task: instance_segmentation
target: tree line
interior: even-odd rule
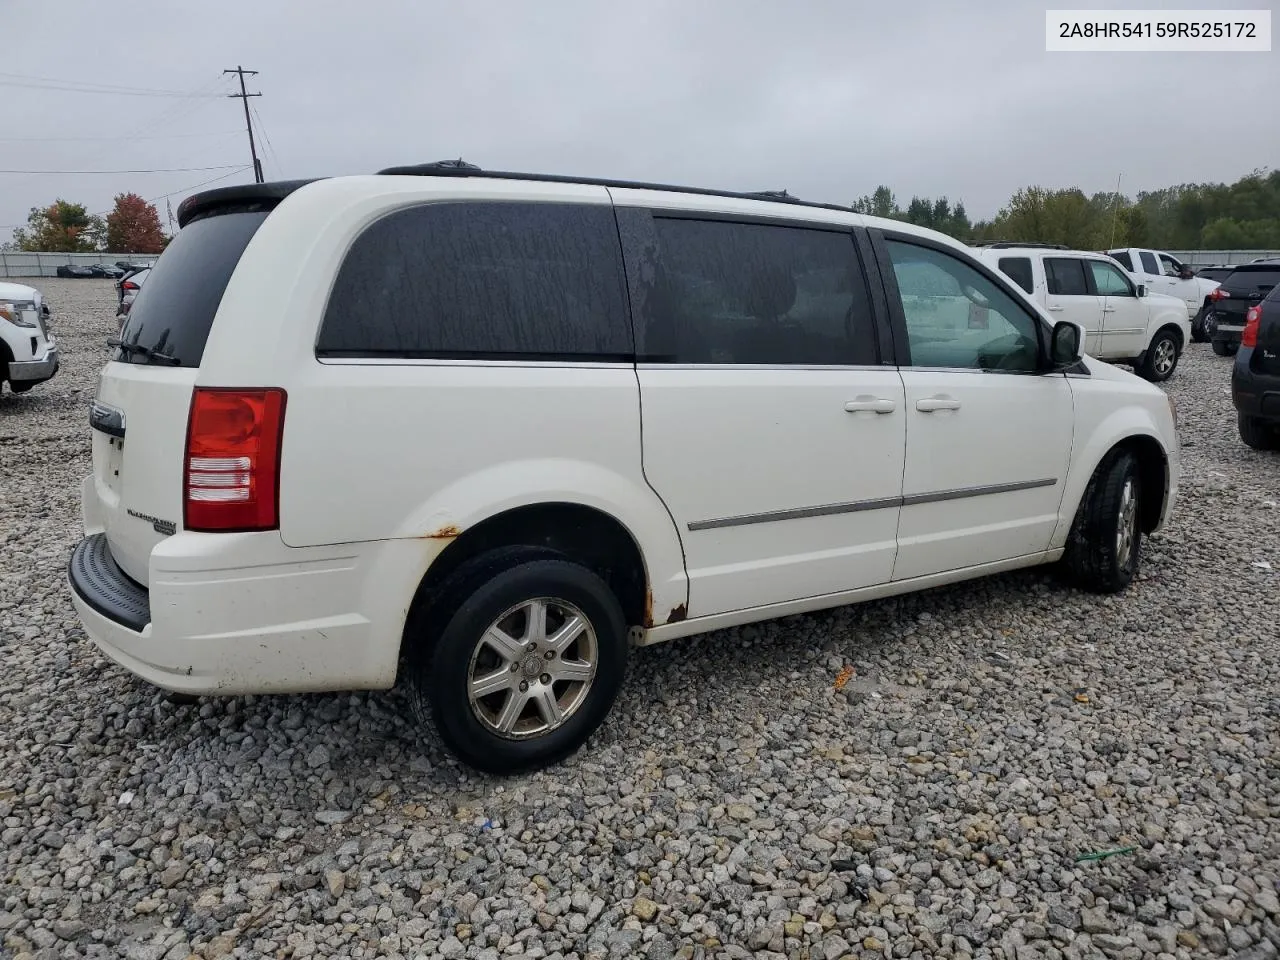
[[[1135,200],[1114,191],[1088,194],[1078,188],[1054,189],[1031,185],[1018,190],[991,220],[971,222],[961,201],[953,206],[947,197],[931,198],[913,197],[904,211],[889,186],[882,186],[852,203],[857,212],[895,219],[938,230],[966,243],[993,240],[1058,243],[1077,249],[1102,250],[1130,245],[1160,249],[1280,249],[1280,170],[1265,173],[1257,170],[1233,183],[1191,183],[1138,193]]]
[[[113,210],[105,216],[89,214],[84,204],[72,203],[60,198],[48,206],[31,208],[26,226],[13,231],[13,240],[3,248],[24,251],[137,253],[142,254],[159,254],[170,240],[163,231],[156,207],[133,192],[116,195]]]

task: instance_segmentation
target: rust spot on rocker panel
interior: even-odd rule
[[[460,535],[462,531],[456,525],[450,524],[428,533],[424,535],[424,539],[453,539]]]
[[[670,624],[676,623],[687,619],[687,606],[684,604],[678,604],[670,613],[666,622]]]
[[[654,627],[652,605],[652,595],[651,590],[646,587],[644,598],[644,605],[642,619],[643,626],[646,628]]]

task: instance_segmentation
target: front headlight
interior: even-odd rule
[[[0,301],[0,316],[18,326],[33,328],[37,326],[36,321],[26,319],[26,313],[35,311],[35,302],[11,301]]]

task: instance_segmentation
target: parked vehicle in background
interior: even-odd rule
[[[1218,286],[1215,280],[1200,276],[1190,267],[1165,252],[1142,248],[1120,248],[1106,251],[1148,287],[1149,291],[1178,298],[1184,302],[1192,327],[1193,334],[1203,330],[1203,320],[1207,311],[1209,294]]]
[[[94,470],[81,488],[85,532],[68,565],[73,602],[87,632],[112,659],[159,686],[191,694],[388,688],[404,676],[413,702],[455,754],[477,768],[507,773],[550,764],[576,750],[605,719],[622,684],[631,647],[1059,560],[1081,586],[1108,594],[1128,586],[1139,567],[1142,536],[1163,526],[1176,499],[1180,459],[1173,406],[1162,390],[1079,352],[1080,326],[1054,320],[963,245],[938,232],[787,197],[481,171],[451,162],[308,182],[251,184],[198,193],[179,207],[180,230],[155,266],[102,373],[90,413]]]
[[[1236,265],[1226,264],[1220,265],[1211,265],[1197,268],[1195,272],[1197,277],[1212,281],[1219,284],[1234,271]]]
[[[125,271],[119,267],[113,264],[108,264],[101,263],[89,265],[90,270],[95,277],[118,279],[124,275]]]
[[[151,269],[150,267],[145,267],[126,273],[116,284],[118,299],[117,317],[127,315],[135,298],[140,291]]]
[[[13,393],[21,393],[51,379],[59,370],[59,356],[55,337],[48,330],[49,308],[38,289],[27,285],[0,281],[0,386],[7,381]]]
[[[1220,356],[1233,356],[1239,347],[1249,309],[1263,301],[1280,281],[1280,262],[1274,263],[1260,261],[1238,265],[1211,296],[1212,307],[1206,318],[1206,329],[1211,339],[1214,353]]]
[[[1142,284],[1125,272],[1109,255],[1051,245],[1004,243],[979,245],[979,258],[1012,279],[1026,294],[1056,319],[1068,319],[1085,329],[1084,352],[1101,359],[1132,364],[1141,376],[1156,383],[1166,380],[1173,374],[1191,331],[1181,300],[1146,291]]]
[[[1239,436],[1250,447],[1260,450],[1280,450],[1280,285],[1275,285],[1261,302],[1248,308],[1239,348],[1234,363],[1232,377],[1232,397],[1237,411]]]
[[[62,278],[93,278],[95,275],[90,267],[72,264],[62,264],[57,267],[55,272],[57,277]]]

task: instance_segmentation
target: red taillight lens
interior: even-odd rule
[[[184,526],[187,530],[213,532],[268,530],[278,528],[278,496],[280,457],[286,395],[280,388],[254,389],[195,388],[188,421],[184,476]]]
[[[132,281],[127,280],[122,283],[122,288],[126,290],[138,290],[139,288],[138,284],[137,284]]]
[[[1209,299],[1216,301],[1228,298],[1231,295],[1225,291],[1222,287],[1218,287],[1209,293]]]
[[[1256,305],[1249,308],[1246,313],[1246,323],[1242,333],[1241,346],[1251,348],[1256,347],[1261,317],[1261,305]]]

